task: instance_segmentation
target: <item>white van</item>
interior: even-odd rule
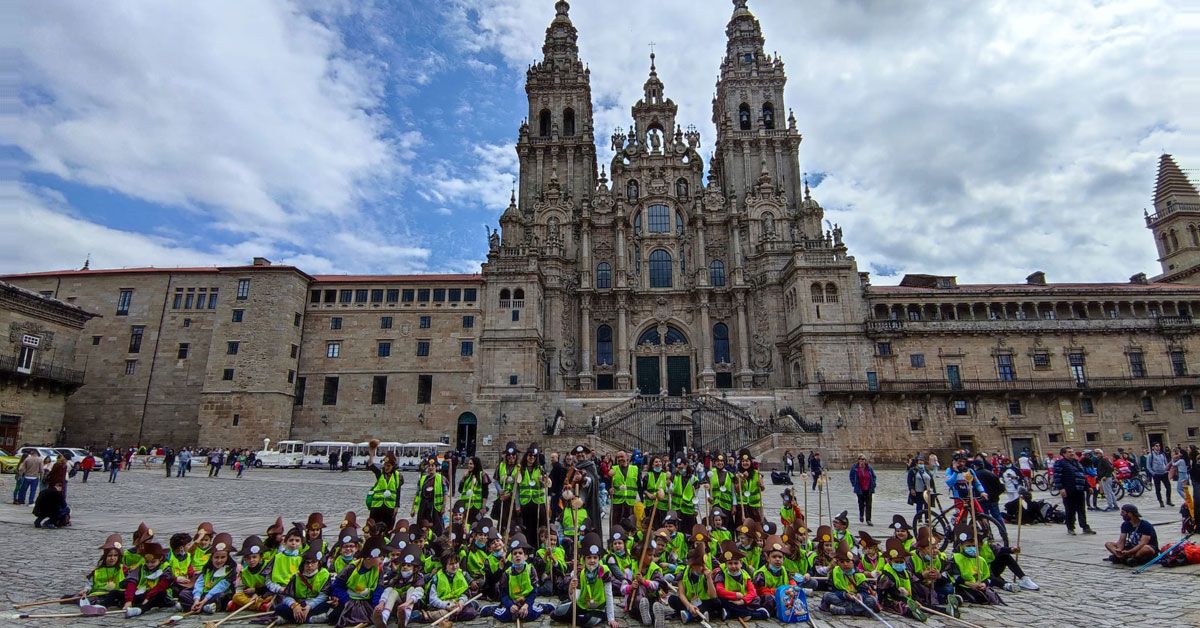
[[[315,441],[304,444],[303,449],[303,463],[304,467],[323,468],[327,469],[329,465],[329,456],[331,452],[338,454],[338,464],[340,468],[340,457],[342,452],[348,450],[353,453],[356,447],[354,443],[337,441]]]

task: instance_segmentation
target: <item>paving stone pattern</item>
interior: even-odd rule
[[[11,604],[76,592],[82,585],[82,578],[99,557],[96,549],[110,532],[120,532],[127,541],[140,520],[145,520],[163,543],[176,531],[193,531],[199,521],[211,521],[217,530],[231,532],[238,544],[247,534],[260,533],[280,514],[286,522],[303,521],[311,510],[322,510],[333,526],[346,510],[354,509],[365,519],[364,495],[372,477],[362,470],[345,473],[308,470],[251,470],[240,480],[225,469],[218,479],[210,479],[198,464],[195,473],[185,479],[164,479],[162,471],[137,470],[120,473],[117,484],[107,484],[107,474],[93,474],[87,485],[73,480],[68,489],[75,524],[64,530],[33,529],[29,507],[12,506],[5,498],[0,513],[0,625],[32,626],[153,626],[170,615],[161,611],[128,621],[119,615],[75,620],[15,620]],[[1116,538],[1120,520],[1116,513],[1089,512],[1089,520],[1099,535],[1070,537],[1061,525],[1026,526],[1023,531],[1021,565],[1043,587],[1037,592],[1004,593],[1007,607],[968,607],[964,618],[983,626],[1038,626],[1083,625],[1200,626],[1200,568],[1155,569],[1135,577],[1129,569],[1102,562],[1104,541]],[[892,513],[913,514],[902,493],[904,477],[901,471],[880,471],[872,534],[885,537]],[[1178,539],[1178,516],[1174,509],[1160,509],[1152,493],[1133,500],[1158,528],[1162,544]],[[850,510],[853,530],[859,529],[854,498],[848,487],[846,471],[833,472],[830,495],[834,511]],[[834,618],[816,612],[818,626],[876,625],[874,620]],[[767,508],[776,514],[782,487],[768,485]],[[415,476],[408,474],[403,497],[410,505]],[[890,614],[884,617],[894,626],[917,625]],[[42,607],[33,613],[69,612],[71,607]],[[810,518],[815,522],[817,511],[815,493],[810,492]],[[4,475],[0,486],[11,495],[13,476]],[[187,619],[182,626],[201,626],[204,619]],[[930,619],[929,626],[953,625]],[[804,499],[798,475],[796,493]],[[489,619],[471,625],[490,625]],[[235,620],[225,625],[246,625]],[[622,625],[634,625],[623,617]]]

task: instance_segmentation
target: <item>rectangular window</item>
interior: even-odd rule
[[[969,415],[969,406],[967,400],[959,399],[953,400],[953,411],[956,416],[965,416]]]
[[[373,376],[372,385],[371,404],[376,405],[384,404],[386,400],[387,380],[387,376],[383,375]]]
[[[423,289],[417,289],[417,302],[428,302],[430,299],[430,289],[427,288]]]
[[[451,302],[458,302],[462,300],[461,295],[461,288],[453,288],[447,290],[447,300]]]
[[[437,288],[433,290],[433,302],[445,302],[446,290],[443,288]]]
[[[1083,384],[1086,382],[1085,361],[1084,353],[1074,352],[1068,355],[1070,368],[1072,376],[1078,384]]]
[[[1094,400],[1089,397],[1081,397],[1080,402],[1081,414],[1088,415],[1093,415],[1096,414]]]
[[[322,291],[318,289],[312,289],[310,296],[310,303],[321,303],[321,297]]]
[[[910,419],[910,431],[917,432],[924,431],[923,420],[921,419]]]
[[[879,391],[879,385],[877,373],[873,371],[867,371],[866,374],[867,380],[868,390],[873,391]]]
[[[1050,354],[1047,352],[1039,351],[1032,354],[1032,365],[1035,370],[1047,370],[1051,368],[1051,361]]]
[[[914,368],[925,368],[925,356],[922,354],[910,354],[910,366]]]
[[[391,341],[379,341],[377,344],[377,357],[389,357],[391,349]]]
[[[232,322],[242,322],[244,319],[244,309],[232,309]]]
[[[511,313],[511,320],[514,322],[520,322],[520,310],[514,309]]]
[[[116,316],[124,316],[128,315],[132,300],[133,294],[133,289],[123,289],[119,291],[119,296],[116,311]]]
[[[596,377],[596,386],[598,390],[614,390],[614,379],[612,374],[598,374]]]
[[[1184,352],[1179,350],[1174,350],[1169,353],[1174,375],[1178,377],[1186,376],[1188,373],[1186,361]]]
[[[1132,377],[1138,378],[1142,378],[1146,377],[1147,373],[1142,352],[1138,351],[1133,351],[1128,353],[1128,358]]]
[[[356,289],[355,292],[355,303],[365,303],[368,301],[369,289]]]
[[[1062,435],[1061,433],[1048,433],[1048,442],[1053,443],[1057,443],[1061,441]]]
[[[1180,396],[1181,406],[1184,411],[1192,411],[1195,409],[1193,396],[1190,394],[1185,394]]]
[[[464,340],[460,344],[460,356],[464,357],[468,357],[473,355],[473,341]]]
[[[1196,427],[1187,427],[1187,435],[1188,439],[1196,439],[1200,432],[1200,428]]]
[[[296,327],[300,327],[302,320],[302,316],[299,312],[295,312],[293,319],[293,325]]]
[[[290,358],[295,359],[298,357],[299,350],[299,346],[295,344],[290,345]]]
[[[384,298],[384,289],[371,289],[370,294],[370,301],[373,303],[382,303]]]
[[[235,355],[239,352],[240,341],[227,341],[227,355]]]
[[[128,353],[139,353],[141,348],[145,327],[140,325],[135,326],[131,326],[131,330]]]
[[[427,329],[431,327],[431,316],[421,316],[419,319],[419,328],[423,329]]]
[[[191,325],[192,319],[188,318],[184,318],[183,321],[183,327],[188,329]]]
[[[240,414],[234,414],[233,417],[232,422],[232,426],[236,427],[237,426],[239,425],[240,421]]]
[[[216,309],[217,305],[218,291],[215,287],[210,292],[208,302],[208,309],[212,310]]]
[[[340,330],[342,327],[342,317],[332,317],[330,320],[330,330]]]
[[[232,381],[234,378],[234,368],[227,368],[223,369],[223,373],[222,380],[227,381]]]
[[[519,380],[518,375],[513,374],[509,376],[509,384],[510,386],[514,386],[518,385]]]
[[[393,317],[389,316],[381,317],[380,328],[383,329],[391,329],[393,325]]]
[[[194,302],[195,298],[194,289],[189,288],[186,295],[185,300],[184,309],[192,309]]]
[[[715,384],[718,389],[729,389],[733,387],[733,382],[732,373],[728,372],[716,372]]]
[[[182,304],[183,294],[183,288],[177,288],[173,298],[172,307],[174,309],[180,309]]]
[[[250,279],[239,279],[237,285],[236,300],[244,300],[248,299],[250,284]]]
[[[888,357],[892,355],[892,348],[890,342],[879,342],[876,347],[877,349],[877,355],[881,357]]]
[[[1152,397],[1148,396],[1143,396],[1140,401],[1142,410],[1145,412],[1154,412],[1154,405]]]
[[[339,378],[335,376],[326,376],[324,382],[324,388],[322,396],[322,405],[336,405],[338,394]]]
[[[137,360],[133,359],[130,359],[125,361],[125,375],[132,375],[135,373],[136,369]]]
[[[339,292],[339,303],[351,303],[353,299],[353,291],[350,289],[340,289]]]
[[[405,303],[410,303],[414,301],[415,297],[415,291],[412,289],[404,289],[402,292],[402,296],[401,300]]]
[[[327,358],[338,358],[340,355],[340,342],[327,342]]]
[[[1085,432],[1085,442],[1097,442],[1099,439],[1099,432]]]
[[[430,343],[429,341],[417,341],[416,350],[416,355],[419,357],[426,357],[429,355]]]
[[[296,382],[294,402],[294,406],[302,406],[304,402],[304,398],[306,390],[306,377],[299,377]]]
[[[179,343],[177,353],[177,359],[183,360],[188,358],[190,347],[189,343]]]
[[[323,302],[327,304],[334,304],[337,300],[337,290],[331,289],[324,290],[324,295]]]
[[[1008,382],[1016,380],[1015,370],[1012,357],[1011,355],[996,355],[997,371],[999,380]]]
[[[95,346],[101,345],[100,344],[103,336],[97,335],[93,336],[92,337],[92,345]]]
[[[1021,401],[1017,399],[1010,399],[1008,402],[1008,414],[1012,416],[1018,416],[1023,414],[1022,410]]]
[[[463,290],[463,300],[467,302],[472,302],[476,301],[477,297],[477,289],[473,288],[468,288]]]
[[[432,384],[432,375],[419,375],[418,378],[417,401],[418,404],[427,404],[431,403]]]
[[[469,329],[474,327],[474,315],[464,315],[462,318],[462,327],[465,329]]]
[[[296,372],[295,370],[290,369],[288,370],[287,383],[295,383]]]
[[[387,289],[386,292],[386,301],[389,303],[395,303],[399,300],[399,296],[400,292],[398,289]]]

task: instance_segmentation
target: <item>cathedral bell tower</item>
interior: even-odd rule
[[[1163,273],[1153,281],[1192,284],[1200,284],[1200,195],[1194,185],[1169,154],[1163,154],[1160,158],[1154,200],[1155,213],[1145,215],[1146,226],[1153,232]]]

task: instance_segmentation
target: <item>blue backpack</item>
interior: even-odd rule
[[[775,593],[776,599],[776,619],[782,623],[809,623],[809,609],[806,594],[800,586],[786,585],[777,588]]]

